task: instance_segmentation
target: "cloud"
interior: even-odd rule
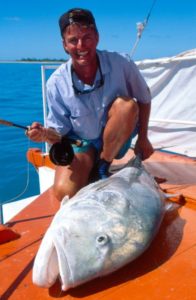
[[[4,20],[9,21],[15,22],[19,22],[21,19],[21,18],[16,16],[12,16],[10,17],[5,17]]]

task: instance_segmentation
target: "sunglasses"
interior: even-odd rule
[[[69,22],[70,24],[77,23],[82,23],[90,25],[93,25],[92,18],[91,18],[86,15],[79,14],[72,12],[70,13],[69,14]]]
[[[74,91],[75,94],[78,95],[87,94],[92,92],[98,89],[104,85],[104,79],[100,64],[99,62],[98,67],[98,68],[100,75],[100,80],[96,81],[96,84],[91,88],[83,90],[79,90],[75,85],[73,79],[73,74],[74,70],[73,69],[73,65],[71,68],[72,85],[72,87]]]

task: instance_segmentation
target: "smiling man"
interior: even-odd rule
[[[82,187],[88,183],[90,174],[96,164],[99,179],[107,178],[110,164],[114,158],[121,158],[127,151],[134,136],[138,135],[134,153],[140,153],[143,159],[148,158],[153,152],[152,145],[148,139],[147,132],[151,103],[151,98],[149,89],[134,62],[118,53],[98,50],[99,35],[94,17],[90,11],[85,9],[76,8],[70,10],[62,15],[59,20],[60,30],[64,49],[70,55],[70,59],[59,67],[51,76],[47,83],[47,97],[49,112],[47,120],[47,128],[34,121],[27,135],[34,141],[46,141],[52,144],[59,142],[62,136],[69,138],[82,141],[83,147],[74,146],[74,158],[68,166],[56,166],[54,190],[56,196],[60,201],[65,195],[72,196]]]

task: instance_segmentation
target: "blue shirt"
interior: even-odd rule
[[[151,101],[151,97],[149,89],[147,85],[134,62],[129,59],[115,52],[102,51],[96,50],[99,57],[100,65],[104,80],[104,84],[100,88],[96,89],[89,93],[85,94],[76,95],[73,89],[71,71],[72,60],[70,59],[65,63],[63,64],[52,74],[47,83],[47,98],[49,111],[47,121],[47,126],[55,129],[63,135],[69,133],[77,135],[79,138],[89,140],[96,139],[100,136],[107,121],[107,115],[109,107],[116,98],[120,96],[125,96],[137,99],[138,102],[144,103],[148,103]],[[77,78],[76,74],[74,74],[73,79],[76,86],[80,90],[85,88],[84,84]],[[100,73],[98,69],[97,72],[94,84],[96,87],[96,81],[100,80]]]

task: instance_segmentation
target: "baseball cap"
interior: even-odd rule
[[[80,8],[74,8],[69,10],[60,17],[59,21],[59,25],[61,33],[62,37],[63,35],[63,33],[67,26],[68,26],[75,23],[83,24],[81,25],[93,26],[96,31],[97,31],[97,29],[94,17],[92,13],[89,10]]]

